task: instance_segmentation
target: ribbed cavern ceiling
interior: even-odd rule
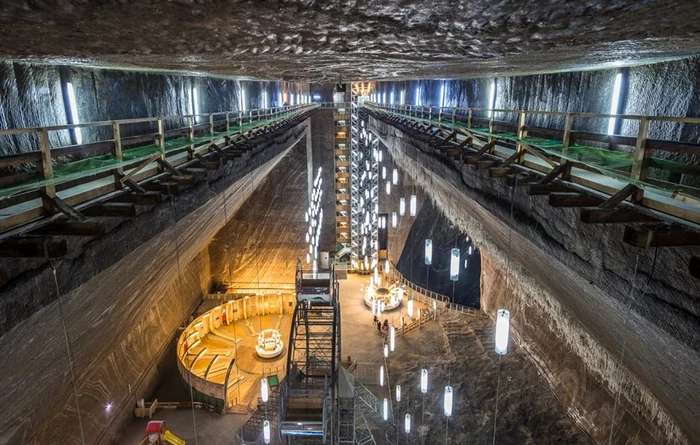
[[[274,79],[327,81],[396,78],[474,77],[487,75],[518,74],[648,62],[700,52],[700,11],[693,1],[653,0],[502,0],[498,1],[382,0],[279,1],[263,0],[174,0],[166,2],[158,0],[57,0],[0,1],[0,25],[3,30],[0,58],[23,59],[127,68],[186,71]]]

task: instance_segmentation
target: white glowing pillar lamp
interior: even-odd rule
[[[429,265],[428,266],[432,264],[432,240],[430,239],[426,239],[425,244],[425,265]]]
[[[385,398],[383,400],[383,417],[384,421],[387,421],[388,419],[388,400],[389,399]]]
[[[460,249],[456,248],[451,249],[450,272],[450,280],[454,281],[458,281],[459,277],[460,253]]]
[[[390,262],[387,258],[385,261],[384,268],[384,272],[385,274],[389,274],[390,272]]]
[[[405,202],[405,198],[401,197],[403,198],[400,198],[399,209],[399,216],[404,216],[405,214],[406,203]]]
[[[391,183],[392,182],[388,181],[386,183],[386,194],[389,195],[391,194]]]
[[[509,332],[509,321],[510,315],[508,310],[503,309],[499,309],[497,313],[496,326],[495,352],[500,355],[504,355],[507,353]]]
[[[392,176],[392,181],[394,185],[397,185],[398,183],[398,171],[397,169],[393,169]]]
[[[374,272],[374,281],[379,287],[379,276],[378,269],[375,265]]]
[[[383,166],[382,169],[382,179],[386,179],[386,167]]]
[[[420,383],[420,387],[421,393],[426,394],[428,390],[428,370],[424,368],[421,371]]]
[[[395,348],[396,329],[394,325],[390,325],[390,339],[389,348],[391,352],[394,352]],[[400,386],[398,386],[398,390],[400,391]]]
[[[473,246],[469,246],[468,251],[468,255],[472,255],[473,248],[471,247]]]
[[[376,315],[377,313],[377,301],[373,299],[372,302],[372,311],[373,315]]]
[[[261,381],[261,398],[264,403],[268,403],[267,402],[269,398],[269,389],[268,382],[266,378],[262,378]]]
[[[401,302],[403,301],[404,294],[404,290],[403,287],[399,287],[398,292],[398,301]]]
[[[266,444],[270,444],[271,440],[271,433],[270,422],[266,420],[265,420],[263,424],[263,433],[264,443]]]
[[[404,427],[404,432],[407,434],[409,434],[411,430],[411,416],[410,414],[406,414],[405,416]]]
[[[387,358],[388,358],[389,354],[389,345],[385,344],[384,343],[383,351],[384,357]]]
[[[410,216],[416,216],[417,201],[417,197],[414,193],[410,198],[410,206],[409,212],[410,210]]]
[[[401,385],[396,385],[396,392],[395,390],[396,397],[396,401],[399,402],[401,401]]]
[[[396,228],[398,223],[398,217],[396,212],[392,212],[392,228]]]
[[[413,316],[413,311],[414,307],[413,298],[409,298],[408,301],[408,307],[407,309],[409,318],[412,318]]]
[[[382,365],[380,367],[379,380],[379,384],[383,387],[384,383],[384,366]]]
[[[444,404],[443,402],[444,413],[446,417],[451,417],[453,408],[453,388],[450,386],[446,386],[444,394]]]
[[[378,161],[381,162],[383,161],[383,153],[381,149],[378,154]]]

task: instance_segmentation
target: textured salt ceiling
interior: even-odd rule
[[[478,1],[398,0],[394,1],[364,0],[331,1],[139,0],[24,1],[0,0],[0,58],[144,69],[184,71],[272,79],[324,81],[405,78],[475,77],[489,75],[518,74],[634,64],[700,53],[700,9],[695,1],[629,0],[482,0]]]

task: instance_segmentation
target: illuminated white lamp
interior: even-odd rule
[[[240,110],[242,111],[246,111],[246,105],[245,92],[245,88],[241,88],[240,105]]]
[[[613,93],[610,111],[610,114],[618,114],[619,98],[620,94],[622,77],[622,73],[617,73],[614,83]],[[614,117],[609,118],[607,134],[612,135],[614,131],[617,119]]]
[[[488,116],[490,119],[493,115],[493,109],[495,106],[496,87],[495,80],[492,80],[491,82],[489,98],[489,102],[488,109],[489,107]]]
[[[283,104],[283,94],[280,90],[280,92],[278,92],[278,105],[280,108]]]
[[[391,324],[390,329],[390,340],[389,347],[391,352],[394,352],[395,348],[396,330],[395,326]],[[399,393],[400,395],[400,386],[397,386]]]
[[[385,274],[389,274],[390,272],[390,263],[389,259],[386,259],[385,261],[384,268],[384,272]]]
[[[383,154],[382,150],[379,150],[378,157],[378,161],[381,162],[383,161]]]
[[[424,368],[421,370],[420,383],[420,387],[421,393],[426,394],[428,390],[428,370]]]
[[[66,86],[71,117],[71,123],[75,125],[80,124],[77,107],[77,103],[74,89],[72,83],[68,82]],[[76,127],[72,130],[74,135],[76,143],[78,145],[82,144],[82,136],[80,127]]]
[[[398,183],[398,170],[394,168],[392,174],[392,181],[394,185],[397,185]]]
[[[472,246],[469,246],[468,249],[468,255],[471,255],[472,253]]]
[[[416,214],[417,201],[417,197],[414,193],[410,198],[410,207],[409,212],[410,210],[410,216],[415,216]]]
[[[396,228],[398,223],[398,217],[396,212],[392,212],[392,228]]]
[[[453,401],[453,388],[450,386],[446,386],[444,393],[444,404],[443,402],[444,413],[446,417],[452,417]]]
[[[430,239],[426,239],[425,242],[425,265],[431,265],[432,263],[432,240]]]
[[[386,194],[389,195],[391,194],[391,183],[392,182],[388,181],[386,183]]]
[[[269,389],[268,382],[266,378],[262,378],[261,381],[261,398],[264,403],[268,403],[267,402],[269,398]]]
[[[105,405],[105,411],[108,413],[110,413],[112,409],[113,405],[112,402],[110,402]]]
[[[495,348],[495,352],[500,355],[505,355],[507,352],[509,332],[509,311],[503,309],[499,309],[497,313],[496,327]]]
[[[412,318],[413,316],[414,303],[412,298],[411,296],[408,300],[407,306],[407,310],[409,318]]]
[[[306,255],[306,263],[309,264],[310,264],[311,260],[310,258],[310,254],[308,252]]]
[[[392,91],[391,90],[389,98],[390,96],[389,104],[392,105],[394,104],[394,91]]]
[[[456,248],[451,249],[450,272],[450,280],[455,281],[459,279],[460,252],[460,249]]]
[[[465,259],[464,262],[464,268],[467,269],[468,265],[468,259]]]
[[[377,302],[376,300],[372,300],[372,314],[375,315],[376,315],[377,311]],[[370,286],[371,288],[371,283]]]
[[[405,416],[404,427],[404,432],[407,434],[409,434],[411,430],[411,415],[407,413]]]
[[[395,390],[396,397],[396,401],[399,402],[401,401],[401,385],[396,385],[396,392]]]
[[[382,364],[380,367],[379,378],[379,382],[380,386],[383,386],[384,384],[384,367]]]
[[[384,343],[383,349],[383,353],[385,358],[388,358],[389,354],[389,345],[385,344]]]
[[[436,312],[437,310],[437,301],[435,300],[434,299],[432,303],[433,309],[433,311]]]
[[[266,419],[263,423],[263,433],[264,443],[266,444],[270,444],[271,440],[271,433],[270,422]]]
[[[406,208],[405,198],[401,197],[403,198],[400,198],[399,209],[399,214],[400,216],[404,216],[405,214],[405,206]]]
[[[399,287],[398,290],[398,298],[399,302],[403,301],[404,291],[403,287]]]
[[[382,169],[382,179],[386,179],[386,167],[383,166]]]
[[[306,242],[308,243],[310,241],[310,237],[308,231],[306,234]]]
[[[388,419],[388,400],[389,399],[385,398],[383,400],[383,417],[384,421],[387,421]]]

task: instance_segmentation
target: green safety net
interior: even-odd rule
[[[548,154],[573,162],[584,164],[600,174],[622,181],[634,184],[641,188],[647,189],[664,196],[675,198],[679,195],[686,196],[700,197],[700,187],[668,182],[664,178],[670,173],[680,173],[700,176],[700,166],[694,166],[671,160],[656,157],[652,157],[649,162],[649,168],[657,170],[656,177],[650,177],[644,181],[635,180],[629,177],[633,164],[633,154],[625,152],[590,146],[580,145],[569,146],[565,151],[561,141],[529,136],[520,139],[516,133],[491,131],[487,128],[481,127],[468,127],[466,123],[444,121],[440,122],[432,121],[444,127],[466,131],[487,138],[493,138],[514,143],[522,143]],[[428,119],[415,117],[404,113],[393,113],[427,122]]]
[[[123,150],[121,162],[117,160],[114,154],[100,155],[59,165],[54,167],[54,177],[50,179],[38,179],[29,181],[10,187],[0,189],[0,201],[21,193],[50,185],[55,185],[83,177],[101,173],[122,167],[132,166],[135,162],[144,161],[161,152],[159,145],[152,144],[132,149]],[[231,125],[228,131],[216,132],[212,135],[195,136],[192,140],[185,136],[166,140],[164,152],[167,153],[183,149],[192,145],[201,145],[227,136],[231,136],[254,128],[263,126],[278,120],[296,115],[299,111],[290,111],[273,118],[261,120],[241,125]]]

